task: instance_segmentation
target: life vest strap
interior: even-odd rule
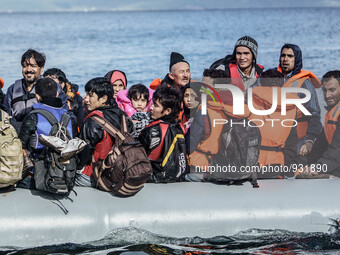
[[[16,103],[20,101],[27,101],[36,97],[35,93],[27,93],[29,94],[25,94],[21,96],[17,97],[13,99],[12,98],[11,104],[12,106]]]
[[[261,145],[260,148],[260,150],[272,151],[279,152],[283,152],[283,148],[280,146],[265,146]]]
[[[337,125],[338,121],[331,120],[327,120],[327,124],[332,124]]]

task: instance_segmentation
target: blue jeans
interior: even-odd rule
[[[18,188],[31,189],[36,189],[35,185],[35,181],[33,180],[31,176],[27,176],[26,178],[21,180],[22,181],[19,181],[17,186]]]
[[[84,174],[78,174],[77,172],[75,180],[75,184],[76,186],[87,187],[91,187],[95,188],[96,186],[96,184],[94,179]]]

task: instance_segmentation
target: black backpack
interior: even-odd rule
[[[261,134],[258,127],[253,122],[249,122],[253,127],[242,125],[244,120],[247,124],[249,119],[234,119],[234,124],[232,127],[227,124],[224,131],[221,136],[221,148],[217,154],[211,156],[211,165],[218,166],[231,166],[227,172],[217,171],[213,173],[205,174],[204,180],[207,181],[216,183],[237,184],[246,181],[250,181],[254,187],[257,187],[257,174],[255,170],[258,165],[258,160],[261,143]],[[253,169],[250,167],[255,166]]]
[[[75,155],[66,161],[61,157],[60,152],[48,147],[45,147],[41,154],[34,160],[34,177],[36,189],[56,194],[68,194],[73,188],[75,179],[77,163],[77,156]],[[70,116],[65,112],[62,116],[60,122],[58,122],[54,115],[48,111],[43,109],[35,109],[29,113],[32,114],[40,114],[45,117],[52,126],[48,136],[56,136],[64,140],[70,140],[71,136],[67,128],[67,126],[70,120]]]
[[[186,145],[184,134],[182,126],[178,123],[170,123],[158,120],[160,121],[155,121],[150,124],[145,129],[151,128],[155,125],[159,125],[161,132],[161,142],[158,147],[152,151],[159,151],[158,155],[154,159],[150,158],[152,153],[149,154],[149,158],[152,160],[153,174],[150,178],[150,182],[163,183],[168,183],[180,181],[183,181],[185,176],[189,170]]]
[[[239,184],[249,180],[254,187],[258,187],[256,170],[258,165],[258,159],[260,151],[261,141],[261,134],[259,128],[253,123],[246,118],[238,118],[227,116],[228,123],[224,124],[222,132],[220,136],[215,138],[220,140],[220,147],[217,154],[208,154],[198,150],[200,152],[206,155],[209,160],[209,171],[203,171],[203,181],[221,184]],[[208,115],[211,119],[211,111],[213,110],[208,107]],[[212,127],[211,131],[211,135],[214,135],[214,130]],[[233,122],[232,127],[230,123],[231,118]],[[194,166],[196,162],[191,162]]]

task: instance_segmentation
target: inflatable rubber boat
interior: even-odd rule
[[[20,189],[0,196],[0,247],[8,246],[27,247],[65,243],[81,243],[101,239],[111,230],[126,227],[134,227],[146,230],[159,235],[175,237],[211,237],[219,235],[231,236],[241,231],[253,228],[262,229],[281,229],[297,232],[327,232],[337,230],[336,220],[340,217],[340,179],[299,180],[265,180],[259,181],[260,188],[253,188],[249,182],[239,186],[216,185],[209,183],[146,184],[144,188],[135,196],[127,198],[116,197],[108,193],[90,188],[75,187],[75,192],[71,192],[69,197],[61,199],[38,191]]]

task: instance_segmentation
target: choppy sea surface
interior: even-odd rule
[[[85,83],[92,78],[100,76],[113,69],[123,70],[126,74],[130,85],[141,82],[147,85],[155,78],[163,78],[168,71],[170,52],[175,51],[182,53],[191,64],[192,78],[200,79],[204,68],[208,68],[212,62],[232,52],[235,41],[243,35],[249,35],[256,39],[259,45],[258,62],[268,68],[277,67],[281,45],[285,43],[296,43],[302,48],[304,69],[313,71],[319,78],[329,70],[340,69],[340,8],[306,8],[288,9],[245,9],[200,11],[124,12],[45,13],[0,13],[0,75],[5,81],[5,89],[21,76],[20,56],[29,48],[35,48],[45,53],[47,57],[45,69],[53,67],[61,68],[72,82],[80,85],[80,92],[83,93]],[[319,233],[293,233],[282,230],[246,230],[234,236],[227,237],[223,235],[206,239],[199,237],[178,238],[174,237],[163,237],[140,229],[128,228],[112,230],[104,239],[82,244],[64,244],[30,248],[10,247],[0,247],[0,254],[329,254],[340,253],[340,238],[334,235]],[[321,91],[318,91],[320,104],[324,105]]]
[[[0,254],[14,254],[18,255],[27,254],[41,255],[50,254],[89,254],[93,255],[106,254],[114,255],[123,254],[160,254],[164,255],[171,254],[184,254],[188,255],[199,254],[285,254],[293,255],[298,254],[338,254],[340,249],[340,236],[321,233],[297,233],[280,230],[271,230],[249,229],[231,237],[223,236],[217,236],[209,238],[193,237],[179,238],[159,236],[144,230],[132,227],[113,230],[106,236],[100,240],[93,241],[89,243],[77,244],[69,243],[57,245],[51,245],[33,248],[5,247],[0,247]]]

